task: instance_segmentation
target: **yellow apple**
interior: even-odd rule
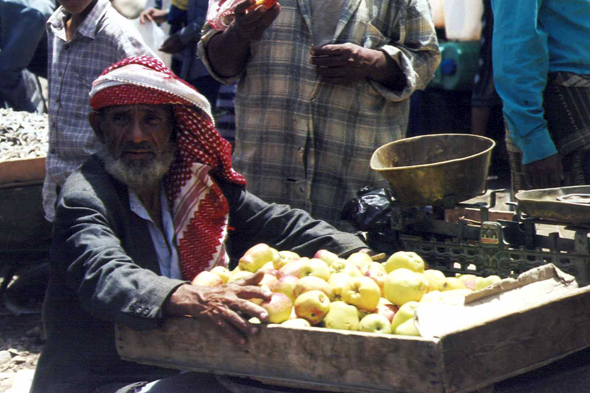
[[[443,287],[442,291],[445,291],[457,289],[466,289],[465,285],[459,278],[455,277],[448,277],[445,279],[445,283]]]
[[[273,292],[271,295],[271,298],[260,303],[260,306],[264,308],[267,312],[269,316],[268,322],[278,324],[288,320],[291,314],[293,307],[292,303],[288,296],[282,293]]]
[[[366,268],[364,275],[370,278],[377,283],[379,287],[381,292],[381,296],[385,295],[384,294],[384,286],[385,278],[387,277],[387,273],[384,267],[381,263],[377,262],[371,262]]]
[[[308,276],[314,276],[322,279],[327,281],[330,276],[330,269],[327,263],[320,259],[316,258],[312,258],[304,262],[299,272],[300,279]]]
[[[502,280],[499,276],[495,275],[491,275],[486,277],[482,277],[476,284],[476,286],[475,290],[479,290],[492,285],[497,282]]]
[[[279,255],[279,258],[274,259],[273,262],[273,267],[277,270],[278,270],[290,261],[300,259],[300,256],[296,253],[292,251],[286,250],[280,250],[282,251],[278,251]]]
[[[357,331],[359,327],[359,314],[357,309],[355,306],[349,305],[342,301],[335,301],[330,304],[330,309],[324,319],[324,324],[326,328],[344,330],[348,330]]]
[[[463,282],[463,283],[467,289],[475,290],[478,279],[478,277],[472,274],[462,274],[456,277],[458,278],[458,279]]]
[[[419,303],[415,301],[410,301],[401,306],[393,318],[391,325],[391,332],[395,332],[398,326],[407,321],[412,320],[415,316],[415,310],[419,305]]]
[[[302,318],[295,318],[293,319],[289,319],[281,323],[282,326],[286,326],[296,328],[307,327],[311,327],[311,324],[306,320]]]
[[[411,319],[404,322],[398,326],[394,332],[394,334],[398,335],[415,336],[421,336],[415,324],[415,319]]]
[[[384,264],[387,274],[399,268],[405,268],[412,271],[416,272],[423,273],[425,269],[425,264],[423,259],[419,255],[414,252],[408,251],[398,251],[390,256]]]
[[[317,290],[313,290],[302,294],[296,298],[294,306],[295,312],[298,318],[306,319],[311,325],[316,325],[320,323],[328,312],[330,308],[330,301],[328,297],[324,292]]]
[[[280,277],[271,290],[277,292],[283,293],[289,297],[293,303],[295,299],[294,292],[295,286],[299,279],[297,276],[291,275],[285,275]]]
[[[259,243],[247,250],[239,260],[238,265],[242,271],[243,270],[251,272],[255,272],[267,263],[273,261],[279,255],[277,250],[264,243]]]
[[[358,267],[362,274],[366,268],[366,266],[373,262],[374,262],[370,255],[369,254],[362,252],[354,252],[347,258],[345,259],[349,262],[350,262]]]
[[[328,282],[318,277],[314,276],[307,276],[301,278],[297,281],[293,290],[293,295],[296,300],[301,294],[314,290],[319,290],[323,292],[330,298],[332,298],[332,290]]]
[[[330,274],[339,273],[345,273],[352,277],[359,277],[363,275],[358,267],[353,263],[343,259],[339,259],[335,261],[330,265]]]
[[[223,284],[223,280],[219,276],[215,274],[210,271],[202,271],[190,282],[194,285],[205,286],[211,287],[216,286]]]
[[[351,277],[351,285],[346,288],[342,294],[343,301],[349,304],[353,305],[362,310],[365,310],[370,312],[376,309],[379,302],[381,291],[378,285],[369,277],[362,276],[360,277]]]
[[[431,291],[425,294],[420,301],[422,303],[432,303],[441,302],[443,301],[442,292],[438,290],[434,290],[436,291]]]
[[[220,277],[223,282],[223,283],[227,283],[231,274],[231,273],[228,268],[227,268],[223,266],[215,266],[212,270],[211,268],[211,273],[215,274]]]
[[[309,259],[304,257],[296,260],[292,260],[288,262],[282,267],[279,270],[280,275],[293,275],[299,277],[300,277],[300,271],[302,267],[304,262],[308,260]]]
[[[429,284],[429,292],[436,291],[442,291],[446,280],[446,277],[443,272],[438,270],[433,269],[429,269],[424,271],[424,276],[427,280]]]
[[[339,259],[338,255],[325,249],[320,249],[314,254],[314,258],[317,258],[323,260],[329,266],[335,261]]]
[[[352,285],[351,280],[352,279],[348,274],[339,272],[340,273],[332,273],[328,281],[332,292],[331,300],[333,301],[342,300],[342,294],[348,287]]]
[[[397,306],[401,306],[409,301],[420,301],[423,296],[428,290],[428,282],[422,273],[418,273],[404,268],[399,268],[392,271],[387,275],[384,286],[385,299],[387,299]]]
[[[248,271],[236,270],[238,271],[232,271],[232,272],[228,280],[228,283],[230,283],[243,279],[247,278],[255,274]]]
[[[359,326],[359,331],[376,333],[383,334],[391,334],[391,324],[389,320],[385,316],[378,314],[373,313],[366,316],[361,319]]]
[[[265,273],[262,279],[258,285],[265,285],[270,289],[272,290],[275,286],[278,281],[277,277],[274,275],[267,273]]]

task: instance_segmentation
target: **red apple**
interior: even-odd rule
[[[272,323],[276,323],[278,324],[288,320],[291,314],[293,307],[292,303],[288,296],[282,293],[273,292],[270,299],[264,301],[259,305],[262,307],[268,312],[269,316],[268,322]]]

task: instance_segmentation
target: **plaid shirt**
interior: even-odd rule
[[[47,220],[53,221],[56,196],[56,186],[62,186],[69,174],[80,166],[89,156],[97,150],[98,142],[89,124],[88,115],[91,109],[89,105],[89,93],[92,83],[107,67],[120,60],[131,56],[142,55],[156,56],[144,43],[140,35],[132,25],[112,7],[109,0],[99,0],[69,41],[66,41],[65,24],[69,14],[61,7],[57,9],[47,22],[49,53],[49,150],[46,161],[46,176],[43,191],[44,206]]]
[[[211,73],[222,82],[229,83],[239,79],[236,100],[236,134],[234,167],[247,178],[249,191],[269,202],[283,203],[306,210],[315,218],[322,219],[342,229],[351,229],[339,219],[342,207],[363,186],[386,187],[388,183],[370,169],[369,162],[373,152],[382,145],[405,136],[409,114],[409,97],[417,89],[423,89],[431,79],[440,61],[440,54],[428,0],[346,0],[332,42],[338,44],[350,42],[364,47],[385,51],[405,73],[407,85],[403,91],[392,91],[369,79],[349,85],[326,84],[318,77],[309,61],[312,42],[310,0],[280,0],[281,14],[266,31],[262,39],[251,44],[248,65],[241,75],[226,79],[214,74],[204,54],[204,47],[216,32],[206,25],[199,51]]]

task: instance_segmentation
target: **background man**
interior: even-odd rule
[[[323,221],[313,220],[306,212],[281,205],[268,204],[244,190],[245,179],[231,168],[231,146],[214,129],[208,101],[158,61],[148,57],[125,59],[109,68],[93,84],[90,104],[96,112],[91,114],[90,121],[102,146],[100,151],[69,177],[62,190],[56,213],[52,250],[52,274],[44,304],[47,340],[37,367],[32,393],[97,392],[215,392],[223,390],[212,376],[191,373],[176,377],[179,372],[123,361],[117,356],[113,323],[123,324],[136,329],[158,328],[169,315],[189,315],[211,322],[211,326],[240,344],[257,329],[247,321],[253,316],[265,321],[268,317],[264,309],[245,299],[270,297],[270,290],[255,286],[263,277],[260,273],[240,285],[230,284],[214,288],[188,284],[200,272],[219,265],[227,266],[231,258],[238,258],[254,244],[264,242],[279,249],[288,249],[310,257],[319,249],[325,248],[343,256],[367,247],[355,235],[338,231]]]
[[[512,173],[513,191],[521,189],[558,187],[562,185],[578,185],[590,183],[590,53],[588,49],[590,10],[590,0],[521,0],[514,2],[503,0],[492,0],[494,19],[493,48],[493,66],[496,89],[503,102],[503,111],[507,126],[507,145]]]
[[[88,94],[93,80],[97,78],[104,69],[119,60],[136,55],[154,55],[152,51],[146,46],[138,32],[129,21],[113,8],[109,0],[59,0],[61,5],[48,20],[49,68],[48,72],[49,80],[49,146],[46,162],[46,175],[43,191],[43,200],[47,221],[53,221],[57,187],[61,187],[70,173],[81,165],[99,146],[87,120],[88,107]]]
[[[364,186],[387,186],[386,182],[369,168],[371,154],[380,146],[405,136],[409,113],[409,97],[417,89],[423,89],[432,78],[441,58],[428,1],[348,0],[313,1],[283,0],[268,10],[264,5],[247,13],[254,0],[238,2],[234,12],[234,19],[224,31],[215,30],[210,23],[206,25],[199,49],[199,54],[214,77],[227,84],[238,80],[236,100],[236,133],[234,165],[248,179],[248,190],[269,201],[290,204],[341,228],[351,228],[340,219],[341,208]]]

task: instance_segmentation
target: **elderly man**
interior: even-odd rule
[[[92,84],[90,122],[102,146],[101,150],[70,176],[63,187],[57,207],[52,249],[52,274],[44,304],[44,316],[48,338],[37,368],[32,392],[144,392],[224,391],[215,378],[207,374],[185,373],[124,361],[117,356],[113,324],[118,323],[137,329],[157,329],[168,316],[189,315],[207,321],[239,345],[257,330],[247,321],[253,316],[265,321],[268,317],[264,309],[245,299],[253,297],[267,299],[270,295],[268,289],[256,286],[262,276],[258,274],[240,284],[231,284],[211,288],[188,284],[198,273],[216,266],[226,266],[232,257],[239,257],[252,245],[262,242],[310,256],[322,247],[343,256],[366,247],[356,236],[338,231],[325,222],[314,220],[305,212],[282,205],[268,204],[244,190],[245,179],[231,168],[231,147],[214,129],[208,103],[204,97],[178,78],[160,62],[150,57],[137,57],[124,60],[110,67]]]

